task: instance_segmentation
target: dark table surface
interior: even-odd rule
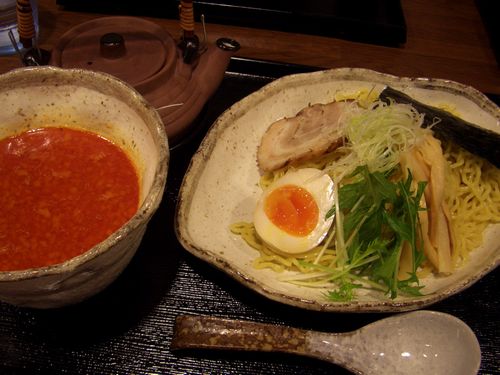
[[[49,310],[37,310],[14,307],[0,302],[0,374],[263,374],[343,374],[348,372],[338,367],[317,360],[282,354],[220,352],[206,351],[172,352],[170,348],[175,318],[180,314],[208,314],[216,316],[251,320],[330,332],[344,332],[352,330],[383,317],[388,314],[348,314],[312,312],[291,307],[271,301],[242,286],[226,275],[194,257],[182,248],[175,237],[173,225],[177,194],[187,165],[209,126],[230,105],[274,79],[283,75],[314,70],[313,68],[240,59],[233,59],[220,88],[209,102],[197,121],[190,137],[172,149],[167,187],[161,206],[151,221],[140,248],[128,267],[114,283],[98,295],[75,306]],[[452,314],[469,324],[478,337],[482,352],[481,374],[500,374],[499,311],[499,273],[496,269],[467,290],[432,306],[428,309]]]

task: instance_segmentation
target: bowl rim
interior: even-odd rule
[[[134,215],[117,230],[105,239],[83,253],[60,263],[43,267],[9,271],[0,271],[0,282],[11,282],[31,279],[70,272],[104,253],[116,244],[124,237],[135,230],[143,223],[148,222],[161,203],[166,183],[170,154],[167,134],[163,122],[154,107],[133,87],[127,83],[107,73],[81,69],[72,69],[50,66],[17,68],[0,75],[0,88],[3,83],[24,82],[27,86],[40,84],[55,76],[61,77],[66,83],[78,85],[105,93],[97,88],[95,82],[103,83],[108,87],[122,95],[119,99],[129,105],[133,102],[132,109],[144,120],[148,120],[148,127],[157,142],[159,149],[159,160],[150,189],[143,202],[137,209]]]

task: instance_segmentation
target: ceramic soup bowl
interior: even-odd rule
[[[48,126],[71,125],[83,130],[95,133],[109,140],[126,151],[136,168],[139,182],[139,201],[138,208],[131,218],[107,238],[82,254],[58,264],[35,268],[0,272],[0,300],[15,305],[39,308],[51,308],[77,303],[97,293],[113,282],[127,265],[138,248],[150,218],[159,206],[165,186],[169,160],[168,142],[162,121],[157,113],[132,87],[109,75],[80,69],[63,69],[51,67],[34,67],[14,70],[0,76],[0,100],[2,104],[0,115],[0,139],[31,129]]]

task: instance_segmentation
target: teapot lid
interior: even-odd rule
[[[51,63],[64,68],[77,68],[94,70],[111,74],[136,87],[143,95],[147,94],[147,87],[140,87],[153,78],[158,79],[168,79],[169,75],[163,69],[168,62],[177,59],[177,53],[175,44],[171,36],[163,29],[155,23],[136,17],[114,17],[101,17],[78,25],[64,34],[53,49]]]

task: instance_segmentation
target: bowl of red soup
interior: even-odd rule
[[[117,278],[132,258],[138,248],[150,219],[159,206],[165,186],[169,159],[168,141],[162,121],[156,112],[133,88],[111,76],[91,71],[48,67],[37,67],[14,70],[0,76],[0,182],[0,300],[15,305],[39,308],[51,308],[77,303],[101,291]]]

